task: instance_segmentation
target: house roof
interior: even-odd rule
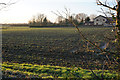
[[[107,17],[100,15],[95,18],[94,19],[94,20],[99,17],[107,18]]]

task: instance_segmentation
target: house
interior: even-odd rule
[[[114,20],[110,17],[107,17],[100,15],[95,18],[94,19],[94,25],[99,26],[112,26],[112,21]]]

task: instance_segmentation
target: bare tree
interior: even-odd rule
[[[100,0],[96,0],[98,6],[99,5],[105,7],[116,12],[116,16],[113,18],[116,18],[116,24],[115,29],[117,30],[115,30],[117,38],[116,37],[118,44],[118,53],[120,53],[120,15],[119,17],[120,13],[120,4],[118,3],[120,3],[120,1],[119,0],[117,0],[116,1],[118,4],[115,5],[111,7],[107,2],[107,0],[104,1],[106,2],[101,2]],[[109,13],[113,16],[115,15],[111,13],[113,12],[107,12]],[[106,15],[106,14],[102,8],[102,12]],[[119,2],[117,2],[118,1],[119,1]]]
[[[75,16],[75,17],[78,22],[85,21],[85,20],[87,16],[88,15],[84,13],[80,13]]]
[[[62,23],[63,19],[62,16],[58,16],[57,18],[57,22],[60,23]]]
[[[39,14],[35,16],[33,16],[33,18],[29,21],[29,25],[38,26],[42,26],[44,23],[46,18],[46,20],[47,20],[45,15],[43,14]]]
[[[90,15],[90,19],[92,22],[97,15],[93,14]]]
[[[39,23],[43,23],[43,21],[45,17],[45,15],[43,14],[38,14],[36,17],[36,22]]]
[[[107,2],[107,0],[104,1],[106,2],[99,1],[101,0],[96,0],[97,4],[98,5],[102,6],[111,10],[112,10],[116,12],[116,18],[115,16],[116,20],[116,24],[115,29],[116,37],[117,47],[117,51],[116,55],[117,57],[117,61],[120,62],[120,4],[120,0],[116,0],[116,4],[115,4],[112,6],[110,6]],[[119,74],[118,78],[120,78],[120,63],[118,65],[119,69],[118,70],[118,76]],[[113,1],[114,1],[115,0],[113,0]]]

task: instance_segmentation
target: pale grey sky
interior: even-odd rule
[[[70,8],[71,12],[72,13],[76,13],[74,14],[80,13],[84,13],[89,14],[87,15],[94,14],[99,15],[100,13],[96,11],[100,10],[100,7],[96,5],[96,0],[15,0],[11,0],[11,2],[15,2],[17,1],[17,3],[13,5],[11,5],[11,6],[0,11],[0,23],[26,23],[31,19],[33,15],[35,15],[39,13],[45,14],[49,20],[54,21],[52,22],[56,21],[56,17],[58,17],[50,11],[54,11],[54,12],[58,10],[59,11],[64,11],[64,7]],[[9,2],[9,0],[0,0],[0,2]],[[114,1],[112,0],[107,0],[110,1]],[[106,0],[102,0],[100,1],[104,1]]]

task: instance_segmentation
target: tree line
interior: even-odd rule
[[[86,22],[93,21],[93,19],[97,16],[95,14],[91,14],[89,17],[87,14],[83,13],[78,13],[80,14],[73,14],[70,16],[69,17],[69,18],[65,18],[65,20],[62,16],[58,16],[56,20],[56,22],[52,22],[47,18],[48,17],[44,15],[46,14],[39,14],[35,16],[34,15],[30,21],[29,19],[29,25],[32,26],[72,26],[72,23],[69,22],[69,19],[71,19],[74,23],[78,25],[82,25]]]

